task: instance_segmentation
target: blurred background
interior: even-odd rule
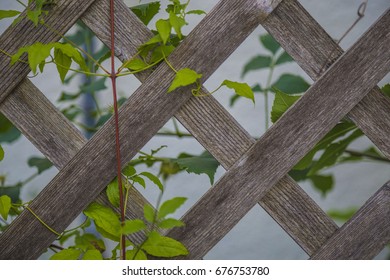
[[[204,258],[209,259],[308,259],[307,255],[279,226],[260,206],[255,206]],[[390,162],[364,159],[357,162],[346,163],[327,169],[322,173],[333,176],[333,188],[324,194],[308,180],[298,182],[302,187],[324,210],[344,214],[352,209],[358,208],[385,183],[390,179]],[[53,166],[38,176],[36,166],[27,163],[31,157],[42,157],[41,153],[23,136],[14,141],[9,141],[0,135],[0,140],[5,152],[5,158],[0,164],[0,175],[5,177],[5,186],[11,186],[23,181],[27,181],[21,191],[21,198],[25,201],[29,201],[39,193],[58,172]],[[258,37],[267,33],[260,26],[253,33],[210,78],[205,85],[210,91],[218,87],[223,80],[227,79],[265,87],[270,69],[251,71],[242,77],[244,67],[252,58],[261,55],[269,55],[269,51],[262,46]],[[326,1],[312,0],[301,0],[300,2],[307,10],[335,40],[339,39],[357,18],[357,10],[362,0],[330,0]],[[264,116],[265,100],[263,93],[255,93],[256,103],[255,107],[248,99],[239,99],[231,106],[233,94],[230,90],[222,89],[215,94],[216,98],[253,137],[260,137],[266,131],[266,121]],[[187,203],[174,215],[180,218],[211,186],[208,176],[182,172],[168,178],[165,183],[166,187],[163,200],[178,196],[188,197]],[[90,82],[86,77],[77,77],[63,86],[54,67],[48,65],[44,73],[30,79],[48,98],[62,110],[68,110],[75,101],[66,96],[79,90],[79,85]],[[167,145],[157,154],[162,157],[174,158],[183,152],[199,155],[205,150],[197,141],[190,137],[161,136],[153,137],[142,150],[146,152]],[[340,44],[345,51],[371,26],[390,5],[390,0],[368,0],[365,16]],[[287,73],[302,77],[310,85],[311,80],[296,63],[289,62],[275,68],[272,80],[277,81],[280,76]],[[127,99],[141,84],[136,78],[127,76],[118,80],[120,96]],[[112,105],[109,81],[100,81],[99,89],[94,95],[103,108]],[[90,125],[96,123],[96,119],[80,113],[75,120],[80,128],[88,138],[94,133],[86,128]],[[219,1],[191,1],[188,9],[199,9],[209,12]],[[349,149],[363,151],[373,146],[365,136],[350,144]],[[0,10],[23,9],[21,5],[14,0],[1,0]],[[93,110],[91,98],[86,95],[77,99],[77,104],[86,111]],[[189,25],[185,27],[185,34],[189,33],[204,16],[192,15],[187,18]],[[151,186],[142,191],[153,205],[159,193]],[[157,18],[166,18],[165,8],[169,1],[162,0],[161,11],[147,26],[152,29]],[[98,40],[94,39],[86,46],[96,53],[102,46]],[[13,21],[6,19],[0,21],[1,34]],[[219,166],[215,175],[215,181],[226,172]],[[175,131],[175,123],[170,121],[164,130]],[[148,170],[156,174],[161,172],[160,167],[156,165]],[[390,250],[386,249],[377,258],[387,258]],[[138,5],[140,1],[124,1],[130,7]],[[378,85],[382,86],[390,81],[388,74]],[[268,103],[271,109],[274,95],[270,93]],[[79,29],[73,28],[67,35],[76,34]],[[187,133],[183,127],[177,124],[181,132]],[[340,225],[344,223],[342,219],[336,221]],[[141,1],[147,3],[153,1]]]

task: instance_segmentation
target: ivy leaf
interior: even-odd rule
[[[310,176],[309,178],[312,182],[315,188],[319,190],[322,194],[324,196],[326,196],[327,193],[332,190],[334,185],[334,181],[333,176],[329,175],[312,175],[314,176]]]
[[[101,252],[95,249],[91,250],[87,250],[84,255],[83,254],[82,260],[103,260],[103,256],[102,256]]]
[[[244,83],[235,82],[227,80],[224,80],[221,86],[225,86],[229,88],[234,90],[237,95],[250,99],[255,104],[254,93],[251,88],[248,84]]]
[[[199,156],[194,156],[190,157],[180,158],[174,161],[175,162],[182,168],[186,170],[189,173],[201,174],[205,174],[209,176],[210,182],[212,185],[214,182],[214,176],[219,165],[219,162],[208,152],[206,151]]]
[[[127,250],[126,253],[126,259],[129,260],[147,260],[147,257],[143,250],[134,249],[132,250]]]
[[[38,174],[40,174],[46,170],[50,169],[53,165],[47,158],[31,157],[28,161],[28,165],[31,167],[36,167],[38,170]]]
[[[0,20],[4,19],[5,18],[11,18],[16,16],[20,14],[21,12],[14,10],[0,10]]]
[[[288,94],[292,94],[305,92],[310,86],[302,77],[290,74],[283,74],[271,87],[272,89],[276,88]]]
[[[6,195],[2,195],[1,197],[0,195],[0,215],[4,218],[2,219],[7,220],[9,212],[11,208],[11,199],[10,197]]]
[[[150,3],[143,4],[132,7],[131,8],[132,12],[146,25],[150,24],[149,23],[159,11],[160,9],[160,2],[152,2]]]
[[[1,162],[4,158],[4,151],[1,145],[0,146],[0,160]]]
[[[184,204],[187,199],[188,198],[182,197],[175,197],[175,198],[165,201],[161,206],[158,212],[157,218],[160,219],[162,219],[166,217],[167,215],[172,214],[179,208]]]
[[[149,204],[145,204],[144,207],[144,217],[149,223],[153,223],[154,221],[155,213],[155,209],[153,209],[153,207]]]
[[[0,143],[11,143],[15,141],[21,136],[21,132],[2,114],[0,112]]]
[[[57,69],[58,73],[59,71],[60,78],[63,84],[65,82],[65,78],[70,68],[72,61],[70,57],[66,55],[64,55],[62,51],[60,49],[56,48],[54,52],[54,59],[56,63]],[[41,71],[42,73],[42,68]]]
[[[78,260],[81,254],[81,252],[79,249],[75,249],[71,248],[70,249],[66,249],[59,251],[61,252],[56,253],[50,257],[50,260]]]
[[[180,87],[187,86],[197,82],[197,80],[201,78],[203,74],[199,74],[193,70],[188,68],[183,68],[178,71],[173,81],[168,90],[168,93]]]
[[[147,64],[142,60],[138,58],[134,58],[124,63],[123,68],[127,68],[134,71],[140,70],[145,68],[148,67],[148,64]]]
[[[162,191],[164,191],[164,189],[163,185],[158,177],[151,173],[147,172],[143,172],[138,175],[143,176],[147,178],[151,181]]]
[[[106,192],[108,199],[113,206],[118,207],[119,207],[120,203],[119,195],[118,182],[116,177],[107,187]]]
[[[182,39],[182,30],[181,32],[182,27],[186,25],[186,23],[184,19],[180,17],[178,17],[172,10],[169,14],[169,20],[170,24],[173,28],[180,39]]]
[[[267,68],[271,65],[272,61],[272,58],[268,56],[265,56],[260,55],[253,57],[244,67],[241,75],[242,79],[248,72],[265,68]]]
[[[292,57],[286,52],[284,51],[277,59],[275,63],[275,65],[285,64],[283,63],[285,63],[294,61]]]
[[[95,223],[97,227],[99,227],[109,234],[116,237],[120,236],[121,227],[119,219],[116,213],[112,209],[94,202],[93,202],[83,211],[86,216],[92,219]]]
[[[191,10],[185,13],[188,14],[192,14],[199,15],[206,14],[206,12],[202,10]]]
[[[137,219],[133,220],[126,220],[124,225],[122,228],[122,234],[124,234],[126,235],[135,233],[145,229],[146,227],[145,223],[141,220]]]
[[[171,32],[171,25],[169,21],[161,19],[156,22],[156,28],[165,46],[170,36]]]
[[[386,96],[390,97],[390,84],[388,84],[384,85],[381,89],[381,90]]]
[[[173,257],[181,255],[187,255],[189,252],[182,243],[171,238],[167,237],[161,235],[155,231],[150,233],[148,238],[142,247],[147,253],[153,256],[160,257]]]
[[[280,47],[279,43],[270,35],[269,34],[265,34],[265,35],[260,36],[260,40],[263,46],[273,54],[276,54]]]
[[[173,218],[169,218],[162,221],[158,224],[159,228],[166,229],[171,229],[175,227],[183,227],[185,224],[180,220],[178,220]]]
[[[271,119],[274,124],[301,96],[293,95],[289,95],[277,89],[273,89],[275,90],[275,97],[272,108],[271,115]]]

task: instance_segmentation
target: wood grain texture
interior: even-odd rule
[[[183,220],[186,224],[185,228],[172,230],[170,236],[183,242],[191,252],[188,258],[199,259],[215,245],[261,198],[278,181],[348,112],[352,109],[389,70],[390,62],[383,58],[389,57],[390,32],[388,28],[390,21],[390,13],[386,12],[376,24],[315,83],[298,102],[285,113],[260,139],[217,183],[185,216]],[[376,42],[374,47],[371,42]]]
[[[268,17],[263,24],[264,28],[272,35],[314,81],[318,79],[324,71],[325,71],[342,55],[343,51],[327,33],[296,0],[286,0],[281,3],[275,11],[272,17]],[[390,134],[390,124],[389,120],[390,104],[390,99],[383,96],[378,87],[374,87],[366,97],[355,107],[349,112],[348,116],[370,139],[381,151],[386,157],[390,159],[390,142],[387,140]],[[389,56],[383,58],[389,60]]]
[[[347,223],[322,246],[320,250],[313,255],[311,259],[371,259],[377,255],[390,241],[390,181],[376,192],[365,204]]]
[[[191,133],[221,164],[227,170],[256,142],[236,121],[211,95],[205,98],[193,97],[181,107],[175,116]],[[286,177],[277,184],[262,200],[260,204],[292,237],[309,255],[314,252],[337,230],[337,226],[291,178]],[[118,16],[120,27],[117,32],[117,56],[123,59],[130,59],[137,51],[137,46],[150,39],[154,35],[138,19],[135,15],[125,8],[123,3],[117,2],[118,8],[121,12]],[[104,18],[108,16],[99,5],[101,0],[97,0],[96,5],[92,5],[82,18],[84,22],[105,44],[109,45],[109,33],[104,26]],[[137,77],[142,81],[151,73]],[[208,94],[207,90],[203,88],[203,93]],[[108,5],[103,3],[100,5]]]
[[[7,29],[0,38],[0,49],[12,54],[16,53],[19,48],[38,42],[45,43],[54,42],[60,40],[60,35],[56,34],[46,27],[42,25],[36,27],[30,20],[24,19],[14,26]],[[44,17],[45,22],[52,30],[56,30],[60,34],[65,34],[74,24],[77,20],[95,0],[85,0],[81,6],[79,0],[58,0],[57,3],[47,16]],[[2,86],[2,90],[0,93],[0,103],[4,100],[7,95],[27,76],[30,71],[29,66],[23,63],[17,63],[11,67],[9,57],[1,53],[0,56],[0,67],[2,70],[2,74],[0,77],[0,83]],[[26,11],[19,16],[26,17]]]
[[[65,229],[70,223],[102,190],[115,175],[115,151],[113,122],[111,118],[60,172],[30,205],[36,214],[58,231]],[[177,68],[189,67],[203,74],[204,79],[208,78],[219,66],[257,26],[259,18],[262,14],[258,9],[257,1],[234,1],[221,1],[217,6],[191,33],[170,57],[170,61]],[[157,68],[145,82],[120,109],[121,146],[123,150],[123,164],[129,161],[168,120],[191,96],[185,88],[168,95],[166,92],[175,74],[164,64]],[[14,247],[0,247],[0,259],[24,258],[37,258],[42,252],[56,237],[48,231],[35,219],[31,219],[31,214],[24,211],[0,237],[0,242],[5,245],[13,240]],[[236,34],[234,38],[225,35]],[[215,40],[208,40],[211,36]]]

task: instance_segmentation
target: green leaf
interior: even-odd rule
[[[384,85],[381,89],[381,90],[386,96],[390,97],[390,84],[388,84]]]
[[[144,179],[141,177],[137,175],[136,175],[132,177],[131,176],[131,180],[132,180],[136,183],[137,183],[143,187],[144,189],[146,188],[146,184]]]
[[[226,86],[229,88],[234,90],[237,95],[250,99],[255,104],[254,93],[251,88],[248,84],[244,83],[235,82],[227,80],[224,80],[221,86]]]
[[[84,255],[83,254],[82,260],[103,260],[103,256],[102,256],[101,252],[95,249],[91,250],[87,250]]]
[[[169,20],[170,24],[173,28],[180,39],[182,39],[182,30],[181,32],[182,27],[186,25],[186,23],[184,19],[180,17],[178,17],[175,13],[171,11],[169,14]]]
[[[11,18],[16,16],[20,14],[21,12],[14,10],[0,10],[0,20],[4,19],[5,18]]]
[[[160,257],[173,257],[181,255],[186,255],[189,253],[182,243],[173,239],[168,237],[162,236],[154,231],[150,233],[148,238],[142,247],[147,253],[153,256]]]
[[[151,173],[147,172],[143,172],[138,175],[143,176],[147,178],[151,181],[162,191],[164,191],[164,189],[163,185],[158,177]]]
[[[36,167],[38,170],[38,174],[40,174],[46,170],[50,169],[53,165],[48,159],[44,158],[35,157],[31,157],[28,161],[28,165],[31,167]]]
[[[284,51],[277,59],[275,63],[275,65],[285,64],[283,63],[285,63],[294,61],[292,57],[286,52]]]
[[[358,210],[358,208],[354,207],[349,207],[351,208],[341,209],[342,210],[336,209],[332,209],[326,212],[332,218],[340,221],[345,222],[352,218]]]
[[[189,173],[201,174],[205,174],[209,176],[210,182],[212,185],[214,182],[214,176],[219,165],[219,162],[208,152],[206,151],[199,156],[195,156],[183,158],[180,158],[174,161],[175,162],[182,168],[186,170]]]
[[[50,257],[50,260],[78,260],[81,254],[81,251],[78,249],[74,249],[70,248],[72,249],[66,249],[59,251],[61,252],[56,253]]]
[[[3,195],[9,196],[14,203],[20,202],[20,193],[22,185],[20,184],[15,184],[17,185],[0,187],[0,193],[1,197]]]
[[[148,63],[147,65],[142,59],[136,58],[134,58],[124,63],[122,67],[125,68],[127,68],[133,71],[135,71],[143,69],[147,67],[148,67]]]
[[[81,93],[74,94],[70,94],[66,92],[62,92],[60,98],[59,97],[58,101],[70,101],[75,100],[80,97]]]
[[[157,15],[160,9],[160,2],[156,1],[157,2],[153,2],[139,5],[132,7],[131,8],[132,12],[134,12],[137,17],[146,25],[148,25],[150,21],[154,18],[155,15]]]
[[[42,13],[41,10],[28,10],[27,13],[27,18],[33,22],[35,26],[37,26],[39,22],[39,18]]]
[[[157,62],[157,61],[161,61],[164,57],[168,57],[175,49],[176,48],[172,45],[163,45],[156,47],[153,51],[151,55],[150,62],[151,64]]]
[[[312,175],[314,176],[310,176],[309,178],[312,182],[315,188],[319,190],[322,194],[324,196],[330,191],[332,190],[334,185],[334,181],[333,176],[329,175]]]
[[[175,227],[183,227],[185,224],[180,220],[178,220],[173,218],[169,218],[162,221],[158,224],[159,228],[166,229],[171,229]]]
[[[301,96],[299,96],[289,95],[277,89],[275,89],[275,97],[272,108],[271,115],[271,119],[274,124]]]
[[[4,151],[1,145],[0,146],[0,160],[1,162],[4,158]]]
[[[202,74],[199,74],[193,70],[188,68],[183,68],[178,71],[173,81],[168,90],[168,93],[180,87],[187,86],[196,83],[202,76]]]
[[[148,221],[149,223],[153,223],[154,221],[155,213],[155,209],[153,209],[153,207],[149,204],[145,204],[144,207],[144,216],[147,222]]]
[[[36,74],[36,70],[37,66],[43,62],[45,62],[46,58],[50,56],[50,52],[53,47],[53,43],[47,44],[43,44],[39,42],[36,43],[28,47],[28,60],[30,68],[34,75]]]
[[[106,192],[108,199],[113,206],[118,207],[119,207],[120,203],[119,193],[117,177],[107,186]]]
[[[242,79],[248,72],[261,69],[270,67],[270,66],[272,62],[272,58],[268,56],[265,56],[260,55],[253,57],[244,67],[241,75]]]
[[[0,215],[4,218],[2,219],[7,220],[9,212],[11,208],[11,199],[10,197],[6,195],[2,195],[1,197],[0,195]]]
[[[0,112],[0,143],[11,143],[17,140],[21,135],[20,131],[2,114]]]
[[[127,250],[126,253],[126,259],[129,260],[147,260],[147,257],[143,250],[134,249],[132,250]]]
[[[260,40],[262,44],[267,50],[271,51],[272,54],[276,54],[280,47],[279,43],[270,35],[269,34],[265,34],[265,35],[260,36]]]
[[[136,169],[130,164],[128,165],[123,169],[122,173],[126,176],[131,177],[136,174]]]
[[[202,10],[191,10],[185,13],[188,14],[194,14],[199,15],[206,14],[206,12]]]
[[[76,235],[75,242],[75,246],[80,249],[84,251],[89,250],[98,250],[101,252],[105,250],[105,246],[104,242],[100,239],[99,239],[93,234],[89,233],[85,233],[85,234],[77,236]]]
[[[120,237],[121,225],[119,219],[116,213],[112,209],[94,202],[93,202],[84,210],[84,214],[95,222],[96,226],[101,228],[109,234],[116,237]]]
[[[59,42],[53,44],[56,50],[60,50],[63,54],[69,57],[80,66],[80,68],[84,71],[89,72],[89,68],[87,66],[84,58],[78,49],[68,43],[57,43]]]
[[[122,228],[122,234],[129,235],[140,231],[146,229],[146,225],[145,224],[142,220],[136,219],[134,220],[126,220],[124,225]]]
[[[276,88],[288,94],[292,94],[305,92],[310,86],[302,77],[290,74],[284,74],[270,87],[274,90]]]
[[[167,215],[172,214],[186,202],[187,198],[183,197],[177,197],[173,198],[164,202],[161,206],[158,212],[157,218],[160,219],[162,219],[166,217]]]
[[[163,43],[166,44],[170,36],[171,32],[171,26],[170,21],[161,19],[156,22],[156,28],[161,38]]]
[[[61,81],[64,83],[66,75],[68,72],[70,68],[72,61],[70,57],[64,54],[61,50],[56,48],[54,52],[54,61],[56,62],[57,70],[59,73]]]

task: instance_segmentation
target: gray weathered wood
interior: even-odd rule
[[[85,207],[89,203],[95,199],[99,193],[115,175],[115,153],[113,120],[111,118],[60,172],[52,181],[37,197],[30,206],[44,221],[58,231],[62,231]],[[192,32],[170,57],[170,61],[177,68],[189,67],[203,74],[204,79],[208,78],[215,70],[256,27],[260,18],[266,17],[261,12],[257,1],[234,1],[221,1],[217,6]],[[121,146],[123,150],[123,163],[129,161],[139,150],[192,95],[185,89],[179,90],[174,94],[165,94],[174,75],[167,65],[163,64],[157,68],[148,79],[131,97],[123,106],[120,111]],[[0,237],[0,242],[6,244],[16,238],[14,248],[6,247],[0,247],[0,258],[35,258],[56,238],[53,234],[45,229],[36,219],[31,219],[31,214],[24,211]],[[226,34],[236,34],[234,39]],[[214,39],[209,41],[210,35]]]
[[[187,258],[196,259],[200,258],[212,248],[261,198],[280,179],[343,117],[350,111],[389,70],[390,66],[390,61],[382,58],[390,56],[390,31],[388,27],[390,23],[390,14],[388,10],[372,28],[319,79],[294,106],[289,109],[278,122],[271,127],[250,150],[246,155],[242,157],[192,209],[185,216],[183,220],[186,224],[185,228],[173,230],[169,235],[181,241],[188,247],[190,254]],[[371,42],[376,42],[374,47]]]
[[[341,227],[339,231],[330,238],[322,247],[322,248],[313,255],[311,259],[371,259],[377,255],[390,241],[390,181],[372,196],[358,212],[345,224]]]
[[[65,34],[74,24],[77,20],[94,1],[95,0],[87,0],[83,1],[81,6],[79,0],[58,0],[56,5],[51,9],[49,14],[45,18],[45,22],[50,28],[49,30],[46,26],[40,25],[37,27],[30,21],[25,19],[21,21],[14,26],[7,29],[0,38],[0,48],[5,51],[11,54],[16,53],[18,49],[24,46],[32,44],[36,42],[47,43],[60,40],[60,34]],[[27,76],[30,71],[28,65],[23,63],[17,63],[13,66],[10,65],[10,58],[4,54],[0,54],[0,67],[2,70],[2,74],[0,77],[0,83],[2,86],[2,90],[0,93],[0,104],[9,93]],[[27,11],[25,11],[21,16],[25,16]],[[58,32],[56,33],[50,31],[50,29]]]
[[[313,80],[317,80],[320,75],[344,52],[316,21],[307,12],[296,0],[286,0],[281,3],[275,11],[273,16],[268,18],[263,24],[265,28],[281,45]],[[390,122],[388,121],[390,109],[390,99],[384,97],[378,87],[374,87],[368,95],[355,107],[349,112],[348,116],[371,140],[382,152],[386,157],[390,159],[390,141],[387,141],[390,134]]]

